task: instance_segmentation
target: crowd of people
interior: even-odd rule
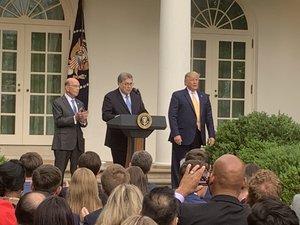
[[[291,208],[281,201],[281,181],[274,172],[251,163],[246,164],[237,156],[225,153],[212,164],[210,154],[200,147],[206,144],[211,145],[215,144],[215,132],[209,95],[199,91],[199,73],[189,71],[184,78],[185,89],[175,91],[172,95],[168,113],[170,128],[169,140],[172,144],[171,176],[170,187],[162,187],[148,181],[148,175],[152,165],[152,156],[145,150],[135,151],[131,158],[127,156],[127,138],[121,130],[108,127],[104,144],[111,149],[113,163],[101,171],[102,162],[98,154],[91,151],[85,151],[85,142],[81,128],[86,127],[88,114],[83,102],[76,98],[81,88],[76,78],[68,78],[65,83],[65,94],[53,101],[54,134],[52,148],[54,152],[54,165],[44,164],[41,156],[36,152],[28,152],[22,155],[19,160],[13,159],[0,165],[0,225],[144,225],[150,224],[167,225],[277,225],[299,225],[300,205],[300,195],[295,195]],[[147,111],[138,90],[133,88],[133,76],[129,73],[123,72],[117,77],[118,88],[105,95],[102,108],[102,119],[107,122],[121,114],[139,114]],[[71,177],[70,181],[63,179],[69,160]]]
[[[190,150],[181,163],[179,177],[179,186],[175,189],[165,186],[158,186],[148,181],[147,174],[151,170],[152,158],[147,151],[138,151],[133,154],[129,168],[125,168],[119,164],[111,164],[101,171],[101,160],[97,153],[90,151],[83,153],[79,158],[77,168],[68,182],[63,182],[61,170],[54,165],[44,164],[41,156],[35,152],[28,152],[22,155],[20,160],[10,160],[0,165],[0,225],[105,225],[140,225],[144,224],[175,225],[229,224],[234,225],[299,225],[299,203],[296,195],[292,207],[288,206],[281,201],[281,185],[280,180],[276,174],[268,169],[260,168],[253,163],[245,164],[236,155],[226,154],[218,158],[212,166],[209,154],[200,148]]]

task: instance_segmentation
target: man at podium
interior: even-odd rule
[[[118,82],[118,88],[106,94],[103,101],[102,110],[102,120],[106,122],[112,119],[121,114],[130,114],[137,115],[147,111],[144,106],[139,90],[133,87],[133,76],[129,73],[123,72],[119,74],[117,82]],[[107,127],[105,142],[105,146],[110,147],[113,160],[113,163],[118,163],[125,167],[126,162],[127,146],[127,138],[124,134],[120,129],[111,128]]]

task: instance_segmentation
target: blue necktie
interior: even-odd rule
[[[72,105],[72,109],[75,115],[77,113],[77,109],[75,104],[75,100],[73,98],[71,101]]]
[[[128,108],[130,112],[130,114],[132,114],[131,105],[130,98],[129,100],[129,95],[126,95],[125,97],[125,101]]]

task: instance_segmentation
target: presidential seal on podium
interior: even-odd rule
[[[148,129],[152,124],[152,118],[150,114],[146,112],[139,114],[137,118],[137,122],[138,126],[142,129]]]

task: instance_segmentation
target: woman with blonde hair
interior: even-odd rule
[[[86,168],[78,168],[74,173],[71,179],[70,184],[67,191],[67,201],[73,213],[79,215],[83,207],[85,207],[89,213],[101,209],[103,206],[98,194],[98,185],[95,176],[92,171]]]
[[[139,214],[141,210],[142,204],[143,196],[139,188],[134,185],[128,184],[121,184],[116,187],[110,195],[108,199],[107,203],[103,209],[95,225],[120,225],[124,220],[130,216]]]
[[[121,225],[158,225],[154,220],[147,216],[138,215],[135,215],[128,217],[126,220],[121,223]]]

